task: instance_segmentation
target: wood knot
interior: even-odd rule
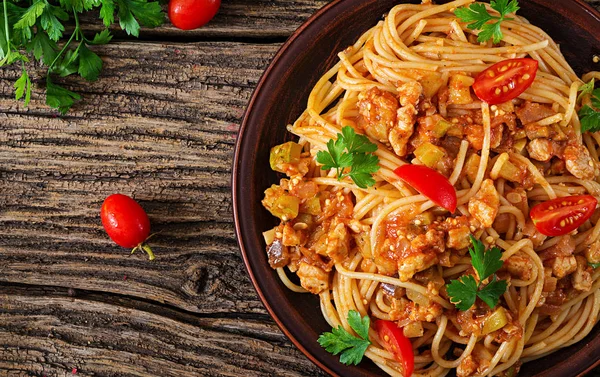
[[[205,266],[195,265],[186,270],[186,279],[182,285],[181,288],[184,293],[189,296],[200,296],[205,289],[207,284],[208,276],[208,272]]]

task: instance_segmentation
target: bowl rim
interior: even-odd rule
[[[331,376],[338,377],[341,376],[326,365],[310,352],[302,344],[287,328],[271,306],[259,285],[255,275],[245,247],[241,228],[238,192],[238,183],[239,161],[244,138],[252,110],[262,88],[271,74],[281,62],[283,56],[305,30],[333,8],[340,5],[345,0],[333,0],[318,10],[302,23],[290,36],[278,50],[261,76],[246,107],[236,139],[232,164],[231,188],[232,198],[233,216],[237,243],[253,287],[270,316],[284,334],[309,360]],[[570,2],[579,7],[591,16],[600,20],[600,12],[583,0],[560,0]],[[600,364],[600,356],[598,359],[574,377],[583,377]],[[543,372],[535,377],[542,377],[547,373]],[[406,2],[404,0],[399,0],[398,4]]]

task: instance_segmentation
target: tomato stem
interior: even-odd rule
[[[154,260],[155,258],[155,256],[150,246],[146,244],[142,243],[139,244],[139,245],[132,249],[131,254],[133,254],[140,249],[147,253],[150,261]]]

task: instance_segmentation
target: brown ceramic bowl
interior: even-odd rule
[[[265,189],[280,179],[269,167],[269,151],[271,147],[292,138],[285,126],[293,122],[305,108],[309,92],[321,75],[337,61],[336,54],[351,44],[365,31],[381,19],[384,14],[401,0],[335,0],[314,15],[292,35],[279,51],[262,77],[249,104],[238,136],[233,168],[233,196],[235,224],[239,245],[249,274],[264,305],[282,330],[301,351],[318,366],[332,375],[348,377],[385,375],[372,363],[366,360],[356,367],[344,366],[333,356],[320,347],[317,341],[319,334],[330,329],[322,317],[317,296],[290,292],[280,281],[276,274],[268,265],[262,232],[275,226],[275,220],[260,204]],[[579,74],[593,69],[600,70],[600,65],[592,62],[593,55],[600,53],[600,14],[580,0],[520,0],[520,14],[545,30],[561,45],[564,55]],[[559,351],[549,356],[523,366],[520,376],[547,376],[562,377],[583,375],[600,362],[600,326],[596,326],[586,338],[577,344]]]

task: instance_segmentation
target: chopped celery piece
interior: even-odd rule
[[[270,152],[270,165],[272,170],[284,173],[286,172],[285,164],[299,163],[302,150],[302,146],[292,141],[273,147]]]
[[[406,289],[406,295],[410,300],[419,305],[423,306],[427,306],[430,304],[430,300],[424,295],[410,289]]]
[[[300,200],[299,198],[289,195],[282,195],[275,200],[272,207],[268,208],[271,213],[282,220],[287,221],[296,218],[299,212]]]
[[[402,328],[403,330],[403,334],[408,338],[413,338],[422,337],[424,333],[424,329],[422,325],[421,321],[412,321],[414,322],[410,322]]]
[[[453,124],[443,119],[440,119],[434,127],[432,131],[432,132],[436,138],[441,138],[446,135],[449,129],[453,128]]]
[[[433,169],[438,163],[445,155],[445,151],[441,148],[436,146],[429,142],[425,142],[418,147],[414,152],[415,157],[416,157],[425,165]]]
[[[481,160],[481,158],[478,154],[474,153],[474,154],[470,155],[466,162],[464,167],[466,174],[466,176],[468,180],[471,184],[474,183],[476,178]]]
[[[508,319],[506,315],[505,308],[499,307],[485,320],[482,332],[482,335],[486,335],[498,330],[504,327],[508,323]]]
[[[499,173],[499,176],[503,178],[512,182],[520,182],[520,181],[522,177],[521,172],[514,164],[509,161],[506,161],[502,166]]]
[[[525,147],[527,143],[527,139],[520,139],[515,142],[514,147],[515,151],[519,152],[518,153],[522,152]]]
[[[285,221],[291,220],[298,216],[300,204],[300,199],[294,196],[287,194],[287,192],[278,185],[272,185],[269,189],[265,190],[265,197],[262,203],[265,207],[270,212],[275,216]]]
[[[317,215],[321,214],[322,211],[320,201],[318,197],[319,196],[315,196],[306,200],[301,206],[300,208],[300,212],[305,213],[312,215]]]
[[[265,241],[266,245],[270,245],[274,242],[276,233],[275,228],[271,229],[262,233]]]
[[[419,226],[431,225],[435,219],[433,213],[428,211],[423,213],[416,215],[412,221],[413,226],[414,225]]]

